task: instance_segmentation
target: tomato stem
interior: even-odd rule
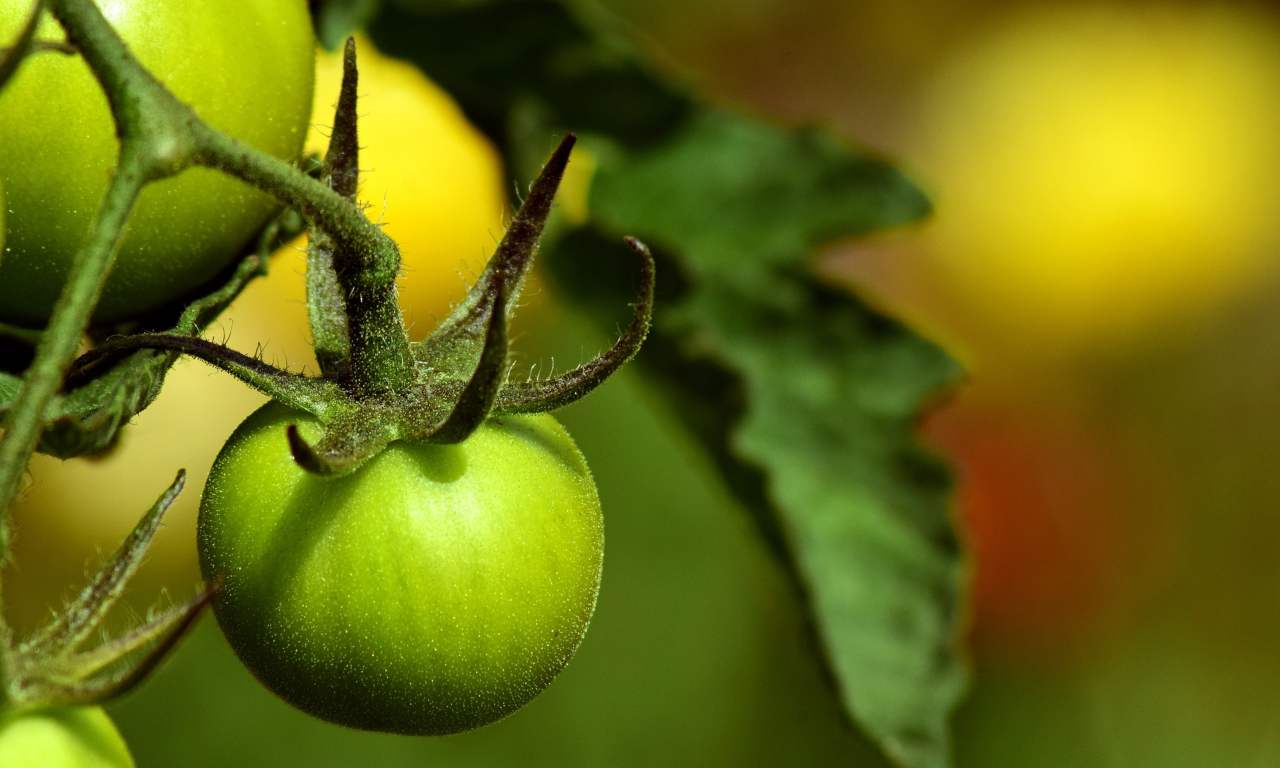
[[[0,89],[6,84],[16,72],[25,57],[34,50],[34,35],[44,14],[44,5],[43,0],[35,0],[28,20],[20,31],[17,40],[5,50],[0,58]]]
[[[140,160],[133,154],[123,154],[103,200],[88,240],[75,256],[69,280],[65,285],[36,351],[35,358],[23,379],[19,392],[5,419],[3,438],[0,442],[0,507],[3,511],[0,521],[0,553],[6,561],[9,549],[8,509],[16,495],[26,465],[38,442],[44,414],[56,394],[73,359],[113,264],[125,223],[146,179]]]

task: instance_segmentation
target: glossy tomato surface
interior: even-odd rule
[[[134,764],[124,741],[106,713],[98,707],[78,707],[0,716],[0,766],[7,768],[133,768]]]
[[[567,663],[581,641],[594,608],[601,575],[603,528],[598,497],[588,468],[568,433],[550,416],[494,418],[462,444],[449,446],[395,444],[350,476],[334,479],[308,475],[293,462],[285,437],[286,425],[297,422],[308,439],[317,439],[320,429],[304,415],[272,404],[255,413],[233,435],[215,463],[202,501],[197,531],[204,577],[224,580],[214,611],[227,639],[248,668],[268,687],[298,708],[342,725],[401,733],[442,734],[478,727],[513,712],[543,690]]]
[[[0,264],[0,320],[35,325],[47,319],[103,194],[117,156],[117,141],[106,99],[82,58],[44,52],[30,58],[0,95],[0,180],[7,197],[7,238]],[[99,7],[145,67],[212,126],[285,160],[298,158],[308,129],[314,74],[314,41],[305,0],[114,0]],[[133,213],[117,262],[94,318],[107,321],[135,316],[194,290],[232,262],[276,206],[270,197],[215,171],[196,167],[145,189]],[[31,10],[29,0],[0,0],[0,39],[12,39]],[[40,38],[58,39],[62,34],[51,18],[40,28]]]

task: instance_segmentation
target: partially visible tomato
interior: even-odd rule
[[[1212,313],[1246,296],[1280,265],[1280,231],[1275,224],[1275,204],[1280,197],[1280,22],[1274,14],[1227,4],[1113,4],[1038,8],[995,23],[994,29],[968,43],[944,65],[923,99],[915,159],[938,204],[926,246],[944,300],[954,306],[953,317],[971,325],[976,358],[996,348],[1015,353],[976,361],[977,377],[1000,376],[1017,360],[1067,358],[1118,351],[1196,329]]]
[[[293,461],[285,436],[286,424],[298,423],[309,440],[318,438],[319,428],[309,416],[268,404],[237,430],[215,462],[201,505],[197,536],[203,574],[224,584],[213,606],[220,626],[241,660],[266,686],[300,709],[342,725],[401,733],[445,734],[482,726],[515,711],[541,692],[569,661],[581,641],[595,607],[603,554],[603,525],[596,487],[580,452],[564,429],[550,416],[494,418],[458,446],[394,444],[351,476],[334,479],[307,474]]]
[[[105,97],[81,57],[44,53],[29,58],[0,95],[0,179],[7,193],[8,239],[0,263],[0,320],[37,325],[47,318],[102,197],[117,154],[117,140]],[[285,160],[297,159],[305,137],[312,100],[314,45],[306,0],[188,0],[158,3],[141,0],[116,0],[100,4],[105,15],[144,65],[211,125]],[[145,189],[131,217],[118,260],[94,318],[102,322],[134,316],[180,296],[212,278],[238,254],[276,206],[271,197],[210,169],[192,169]],[[29,0],[0,0],[0,39],[11,40],[32,9]],[[61,31],[50,18],[42,26],[40,36],[56,40]]]
[[[18,714],[0,715],[0,766],[7,768],[133,768],[134,764],[124,741],[106,713],[98,707],[43,710]]]

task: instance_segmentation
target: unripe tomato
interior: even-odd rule
[[[917,162],[933,188],[938,211],[927,246],[945,295],[963,317],[977,320],[983,338],[1014,346],[1019,356],[1073,356],[1094,351],[1109,352],[1193,327],[1216,309],[1244,296],[1280,262],[1280,230],[1275,227],[1275,206],[1280,194],[1280,25],[1273,16],[1227,6],[1069,5],[1019,16],[966,48],[943,70],[924,100]]]
[[[270,689],[299,708],[330,721],[359,728],[418,734],[446,734],[488,724],[520,708],[548,685],[576,651],[592,614],[601,577],[603,526],[596,488],[581,454],[565,430],[550,416],[493,418],[463,443],[449,446],[395,444],[349,477],[334,479],[308,475],[293,462],[285,436],[286,424],[298,423],[307,439],[316,440],[320,428],[306,415],[271,404],[256,412],[230,439],[213,467],[200,508],[197,541],[205,579],[222,579],[223,587],[213,605],[219,624],[240,659]]]
[[[8,240],[0,262],[0,319],[38,325],[48,316],[97,209],[117,156],[117,139],[105,97],[81,57],[44,53],[30,57],[0,95],[0,179],[7,193]],[[287,161],[298,157],[306,133],[312,98],[314,43],[305,0],[190,0],[159,2],[117,0],[100,4],[105,15],[144,65],[212,126]],[[271,197],[214,171],[198,167],[146,188],[133,212],[117,262],[95,316],[100,322],[135,316],[197,288],[242,253],[249,239],[276,207]],[[11,40],[32,9],[29,0],[0,0],[0,39]],[[39,33],[42,38],[57,39],[61,30],[48,18]]]
[[[134,764],[124,741],[106,713],[98,707],[63,708],[0,716],[0,766],[7,768],[133,768]]]

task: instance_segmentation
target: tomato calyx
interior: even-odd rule
[[[214,343],[185,334],[153,333],[113,338],[80,358],[72,368],[71,381],[80,379],[140,348],[175,351],[202,359],[289,406],[314,415],[325,429],[320,439],[310,444],[294,426],[286,434],[294,460],[310,473],[333,476],[349,474],[395,441],[445,444],[462,442],[492,415],[545,412],[568,404],[590,393],[638,352],[652,324],[655,261],[646,246],[633,238],[625,240],[641,261],[641,278],[631,321],[612,347],[594,359],[549,380],[509,383],[509,320],[536,251],[576,139],[571,133],[562,140],[538,175],[482,275],[465,298],[427,339],[408,343],[394,290],[394,271],[384,275],[386,263],[364,248],[360,240],[329,231],[311,222],[307,264],[308,305],[320,376],[308,376],[288,371]],[[354,207],[358,173],[355,45],[347,42],[344,79],[333,131],[321,178]]]
[[[149,675],[185,635],[220,588],[217,582],[204,586],[191,600],[165,609],[153,610],[149,619],[125,633],[86,648],[89,639],[100,633],[104,620],[143,561],[166,512],[185,486],[185,472],[181,471],[113,555],[73,600],[47,624],[16,643],[5,643],[6,690],[2,691],[4,711],[19,711],[98,704],[129,692]]]

